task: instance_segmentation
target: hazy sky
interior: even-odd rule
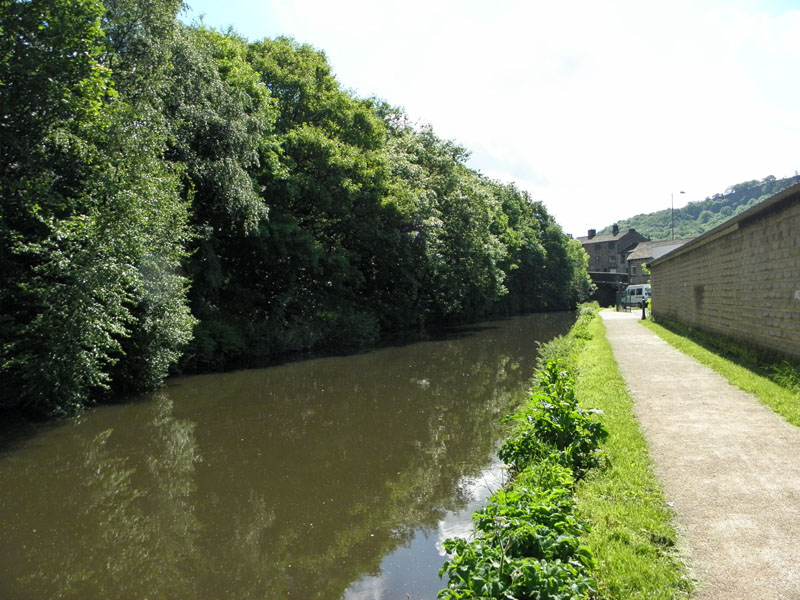
[[[529,0],[191,0],[186,22],[204,13],[207,26],[233,29],[250,40],[286,35],[324,51],[340,84],[362,97],[376,96],[403,108],[416,121],[431,124],[440,137],[455,140],[473,153],[468,165],[490,177],[517,185],[545,204],[566,232],[579,236],[623,218],[668,207],[674,192],[676,207],[704,198],[745,180],[794,175],[800,165],[800,0],[673,0],[659,3],[640,0],[575,0],[568,2]]]

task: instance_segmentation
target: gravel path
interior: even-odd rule
[[[635,402],[636,414],[648,443],[656,472],[663,484],[667,500],[674,509],[682,547],[697,585],[696,599],[743,600],[778,599],[800,600],[800,429],[791,426],[749,394],[737,389],[716,373],[673,348],[638,323],[641,312],[623,313],[601,311],[613,352]]]

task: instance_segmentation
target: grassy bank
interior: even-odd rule
[[[686,598],[691,586],[675,550],[675,533],[671,525],[671,516],[650,468],[648,453],[632,411],[632,403],[615,363],[595,307],[584,307],[569,335],[557,338],[540,348],[539,369],[529,401],[514,418],[517,427],[501,449],[500,456],[511,468],[512,479],[504,489],[493,495],[487,507],[475,513],[476,533],[472,540],[452,539],[444,544],[451,556],[441,571],[450,575],[449,588],[440,592],[439,599],[493,598],[582,599]]]
[[[797,372],[787,364],[769,365],[759,362],[757,357],[742,350],[738,352],[733,348],[715,347],[713,338],[684,328],[669,329],[649,320],[641,323],[677,349],[719,373],[737,387],[754,395],[762,402],[795,426],[800,426],[800,387],[797,383]]]
[[[633,401],[619,372],[601,320],[597,317],[589,323],[582,343],[576,348],[577,394],[582,404],[603,410],[603,423],[610,433],[601,447],[608,458],[605,469],[593,471],[577,486],[576,495],[580,516],[590,524],[590,531],[583,536],[583,542],[592,550],[597,562],[595,576],[598,583],[598,597],[606,599],[660,598],[667,599],[688,597],[691,585],[675,548],[676,538],[671,522],[671,514],[661,493],[660,485],[653,473],[646,444],[633,413]]]

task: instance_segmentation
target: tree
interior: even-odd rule
[[[103,5],[87,0],[36,0],[4,2],[0,54],[0,86],[2,157],[0,184],[4,200],[0,214],[0,265],[7,276],[0,294],[1,381],[0,403],[54,413],[74,411],[112,385],[114,379],[136,381],[145,386],[160,382],[188,337],[192,323],[185,301],[185,280],[176,272],[185,239],[185,209],[177,193],[177,176],[159,160],[161,139],[158,128],[147,128],[146,111],[120,98],[109,63],[108,40],[102,29]]]
[[[3,3],[0,43],[0,105],[3,111],[0,127],[2,205],[0,209],[0,257],[5,282],[0,291],[0,322],[2,345],[2,404],[42,406],[56,411],[61,405],[74,406],[84,402],[87,389],[108,384],[105,368],[120,345],[116,336],[123,332],[125,294],[96,290],[102,281],[125,276],[112,264],[105,270],[91,259],[99,223],[87,216],[85,208],[98,203],[86,186],[87,175],[100,158],[94,134],[108,125],[107,101],[113,94],[109,71],[101,65],[103,37],[99,26],[102,8],[92,1],[38,0],[30,2],[14,1]],[[50,392],[60,390],[56,398],[49,398]]]
[[[123,339],[121,353],[111,374],[117,392],[151,389],[161,384],[170,366],[176,363],[191,337],[195,320],[191,315],[186,296],[189,282],[180,267],[191,235],[188,227],[189,207],[182,194],[182,169],[164,160],[172,133],[164,110],[164,96],[169,94],[172,78],[170,73],[175,46],[182,29],[176,17],[184,4],[179,0],[107,0],[103,23],[106,46],[105,61],[112,70],[114,85],[120,100],[113,106],[115,119],[104,141],[104,149],[112,176],[108,179],[107,202],[120,237],[125,243],[118,246],[121,259],[132,265],[134,276],[129,288],[131,322]]]
[[[184,198],[192,203],[191,219],[194,236],[190,257],[184,263],[193,283],[190,297],[194,315],[200,320],[183,364],[184,368],[221,368],[230,359],[241,355],[248,346],[247,331],[256,317],[262,314],[268,301],[258,290],[257,274],[261,271],[252,250],[262,245],[269,212],[256,180],[257,175],[268,172],[276,177],[280,168],[273,133],[276,110],[267,90],[247,61],[247,44],[241,39],[202,28],[183,28],[173,42],[168,87],[163,94],[164,112],[171,135],[166,157],[184,169]]]
[[[495,312],[570,307],[583,292],[585,264],[544,208],[516,189],[486,179],[466,166],[467,150],[437,136],[429,126],[414,127],[400,110],[376,99],[361,100],[340,87],[321,51],[286,38],[249,43],[234,34],[182,26],[175,17],[183,4],[173,0],[49,0],[3,2],[0,78],[3,204],[0,208],[0,264],[9,284],[0,291],[1,363],[0,404],[27,406],[54,413],[68,412],[106,393],[150,388],[159,384],[195,332],[181,365],[189,369],[218,369],[269,359],[288,351],[324,347],[350,347],[374,342],[382,332],[485,317]]]
[[[501,212],[500,204],[485,181],[463,164],[469,155],[464,148],[452,142],[439,139],[429,126],[416,130],[400,121],[390,140],[390,153],[396,175],[404,184],[395,191],[397,205],[410,222],[414,243],[421,253],[422,263],[418,271],[420,308],[432,321],[456,321],[462,319],[474,319],[488,314],[495,299],[507,292],[503,284],[505,275],[499,265],[505,254],[505,246],[492,229]]]
[[[596,288],[589,275],[589,257],[582,245],[579,241],[571,238],[566,238],[567,252],[570,260],[572,273],[570,284],[570,302],[574,305],[588,301],[596,289]]]

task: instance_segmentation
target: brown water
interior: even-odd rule
[[[467,533],[470,514],[488,494],[489,479],[499,471],[492,457],[502,433],[501,418],[519,404],[530,384],[537,343],[564,332],[571,323],[571,314],[520,317],[457,330],[444,339],[381,349],[367,354],[304,361],[270,368],[173,380],[165,389],[128,404],[98,408],[70,421],[0,441],[0,597],[5,600],[59,598],[345,599],[350,600],[432,598],[444,584],[437,575],[444,559],[440,544],[449,535]]]

